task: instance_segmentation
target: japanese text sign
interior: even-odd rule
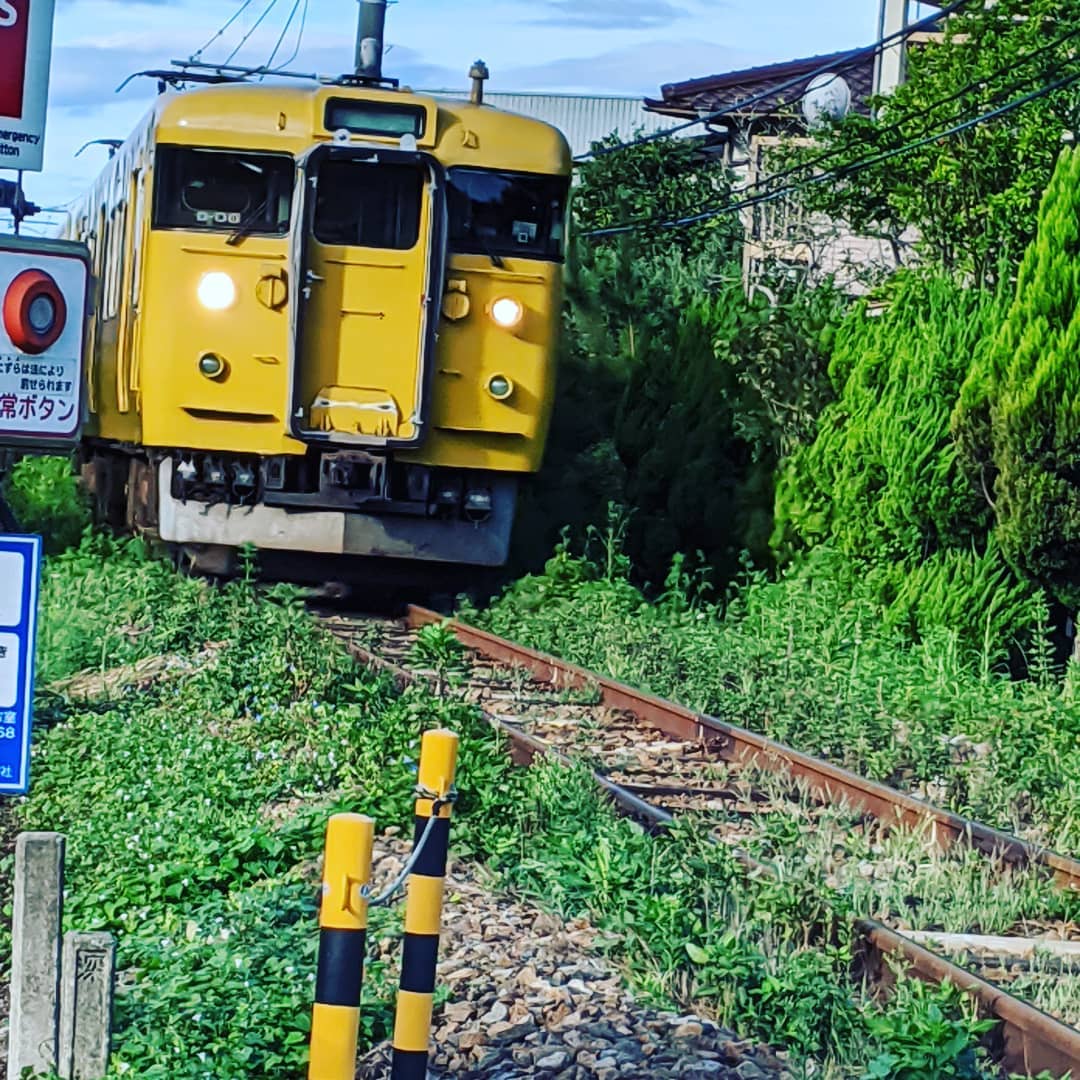
[[[42,171],[55,0],[0,0],[0,168],[30,171]]]
[[[72,444],[81,433],[83,394],[83,368],[89,276],[88,257],[85,246],[63,242],[0,237],[0,446],[55,447]]]
[[[41,548],[41,537],[0,535],[0,795],[25,794],[29,785],[29,765],[34,683],[34,663]]]

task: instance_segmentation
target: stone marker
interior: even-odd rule
[[[7,1080],[17,1080],[27,1066],[39,1073],[55,1069],[57,1045],[64,854],[65,838],[58,833],[22,833],[17,837],[15,876]]]
[[[84,933],[69,931],[63,938],[63,952],[58,1071],[62,1080],[102,1080],[107,1074],[111,1045],[111,1026],[115,963],[115,941],[108,933]]]

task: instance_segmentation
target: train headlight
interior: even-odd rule
[[[512,381],[504,375],[499,374],[491,377],[487,384],[487,388],[492,397],[499,401],[505,401],[511,397],[514,391],[514,385]]]
[[[235,283],[227,273],[220,271],[205,273],[199,282],[197,290],[198,299],[205,308],[212,311],[222,311],[227,309],[235,303],[237,292]]]
[[[524,316],[524,306],[517,300],[506,296],[495,300],[490,307],[491,318],[499,326],[505,329],[513,329],[520,324]]]

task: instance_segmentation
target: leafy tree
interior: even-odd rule
[[[534,566],[560,526],[603,525],[609,500],[620,502],[629,512],[627,546],[644,578],[661,583],[675,553],[700,551],[724,581],[737,570],[743,549],[766,561],[772,509],[772,471],[778,458],[811,435],[818,411],[832,395],[826,375],[831,325],[841,300],[831,288],[814,291],[778,284],[775,305],[747,301],[743,293],[737,223],[716,221],[679,230],[646,228],[612,237],[588,237],[582,233],[629,221],[658,222],[693,214],[729,189],[724,167],[687,141],[662,140],[594,159],[583,168],[574,201],[577,238],[572,250],[559,400],[543,476],[524,499],[518,532],[521,560]]]
[[[899,255],[903,250],[902,238],[909,225],[917,228],[919,255],[942,268],[970,275],[977,283],[994,279],[1002,256],[1016,264],[1034,233],[1039,199],[1051,175],[1063,133],[1076,123],[1080,91],[1073,87],[1061,89],[1000,118],[870,166],[861,162],[913,143],[1054,82],[1077,69],[1077,47],[1080,42],[1080,7],[1072,0],[998,0],[993,4],[969,4],[949,20],[944,42],[910,48],[908,80],[890,96],[872,103],[881,112],[878,120],[854,115],[821,136],[822,146],[802,154],[802,159],[830,154],[817,168],[838,172],[837,180],[808,187],[800,196],[810,208],[848,222],[859,234],[888,236]]]
[[[997,535],[1005,552],[1021,569],[1046,586],[1074,613],[1080,606],[1080,380],[1076,361],[1080,351],[1080,151],[1064,151],[1042,202],[1037,239],[1029,247],[1021,267],[1014,300],[993,344],[967,378],[953,419],[963,459],[976,486],[993,506]]]
[[[625,488],[627,466],[615,449],[616,415],[649,343],[674,340],[683,311],[712,289],[739,279],[736,238],[729,228],[699,227],[682,230],[641,229],[609,238],[583,236],[592,230],[635,221],[649,222],[692,214],[712,197],[723,196],[729,188],[728,174],[719,159],[702,154],[694,141],[666,139],[595,158],[581,166],[572,202],[573,230],[567,269],[567,293],[557,402],[543,472],[523,495],[515,541],[516,567],[540,565],[563,526],[603,525],[610,501],[634,505]],[[703,356],[713,356],[709,341],[702,339]],[[615,146],[615,136],[600,145]]]
[[[716,236],[725,235],[729,243],[741,239],[741,231],[715,219],[675,229],[657,229],[656,224],[692,216],[711,203],[726,198],[731,190],[731,175],[720,156],[704,151],[699,139],[665,138],[611,152],[621,141],[614,135],[592,146],[594,156],[582,164],[572,206],[576,234],[633,224],[641,226],[631,233],[593,238],[577,252],[587,262],[591,254],[629,243],[638,257],[646,260],[665,259],[674,251],[691,258],[713,248]]]

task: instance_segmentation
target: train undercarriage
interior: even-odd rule
[[[300,458],[266,457],[197,451],[148,451],[141,447],[89,442],[79,452],[78,468],[97,523],[118,533],[141,535],[166,547],[180,566],[197,573],[226,577],[237,572],[244,549],[254,547],[262,576],[304,584],[338,581],[349,584],[440,587],[462,586],[484,580],[506,562],[517,496],[517,479],[512,475],[405,464],[364,452],[312,452]]]

